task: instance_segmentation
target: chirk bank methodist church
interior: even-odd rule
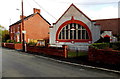
[[[50,45],[52,45],[60,47],[63,45],[73,46],[88,45],[95,42],[100,39],[100,28],[98,24],[95,23],[97,22],[94,22],[89,18],[81,11],[73,4],[70,5],[70,6],[64,13],[57,21],[57,22],[52,24],[54,25],[50,27]]]

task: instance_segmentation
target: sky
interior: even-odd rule
[[[41,12],[40,12],[43,17],[52,24],[53,23],[55,23],[59,18],[72,3],[76,6],[91,19],[93,20],[98,19],[103,19],[118,18],[118,9],[120,9],[120,5],[118,8],[118,4],[119,0],[23,0],[24,4],[24,15],[27,16],[33,13],[33,8],[37,8],[41,10]],[[19,20],[20,20],[21,10],[21,0],[1,0],[0,3],[0,25],[4,26],[7,29],[9,29],[9,25],[13,24],[14,23]]]

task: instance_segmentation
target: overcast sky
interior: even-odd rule
[[[46,19],[52,24],[52,23],[56,22],[56,21],[65,11],[69,6],[73,3],[84,13],[90,18],[93,20],[96,19],[103,19],[114,18],[118,18],[118,4],[119,0],[23,0],[24,2],[24,15],[27,16],[33,13],[33,8],[36,8],[41,9],[41,15]],[[21,0],[1,0],[0,3],[0,25],[1,25],[7,28],[8,29],[10,24],[12,24],[19,20],[21,18],[19,17],[21,14]],[[20,10],[17,10],[18,9]]]

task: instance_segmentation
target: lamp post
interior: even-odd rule
[[[24,15],[23,4],[23,0],[21,1],[22,7],[22,21],[21,19],[22,23],[22,29],[21,27],[22,33],[21,31],[22,37],[22,42],[23,52],[27,51],[26,50],[26,47],[25,36],[26,31],[24,29]]]

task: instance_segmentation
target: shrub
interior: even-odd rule
[[[16,41],[12,40],[8,40],[5,42],[10,43],[14,43]]]
[[[109,43],[95,43],[91,45],[93,48],[100,49],[104,49],[108,47],[109,47]]]
[[[95,43],[90,46],[96,49],[104,49],[108,47],[111,48],[115,50],[120,50],[120,40],[119,42],[107,43]]]
[[[110,48],[113,48],[115,50],[120,50],[120,41],[117,42],[111,43],[110,44]]]
[[[19,43],[23,43],[21,42],[14,42],[15,44]]]
[[[34,42],[29,42],[28,45],[31,46],[36,46],[36,43]]]

